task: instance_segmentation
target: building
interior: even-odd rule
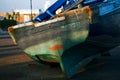
[[[19,22],[26,22],[34,19],[34,17],[42,13],[42,11],[37,9],[31,10],[33,11],[26,9],[22,9],[20,10],[16,9],[12,11],[14,12],[13,15],[17,15],[14,17],[16,17],[16,21]],[[31,17],[31,15],[32,15],[32,16]]]
[[[6,17],[6,12],[0,12],[0,16],[5,17]]]
[[[30,9],[15,9],[11,12],[0,12],[0,16],[5,17],[7,19],[12,20],[16,20],[18,23],[30,21],[32,19],[34,19],[34,17],[42,13],[42,11],[38,9],[35,9],[31,11]],[[32,15],[31,17],[31,13],[32,11]]]

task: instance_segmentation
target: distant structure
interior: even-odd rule
[[[16,18],[16,21],[19,22],[26,22],[31,20],[31,10],[27,9],[22,9],[20,10],[16,9],[12,12],[15,12],[13,13],[20,17]],[[38,9],[34,9],[33,11],[32,9],[32,19],[39,14],[43,13],[42,12],[42,11]]]
[[[31,10],[29,9],[15,9],[11,12],[0,12],[0,16],[5,17],[7,19],[11,20],[15,20],[19,23],[26,22],[31,20]],[[32,17],[34,20],[35,15],[36,17],[37,15],[42,13],[42,10],[40,9],[36,9],[32,10]]]
[[[0,12],[0,17],[2,17],[6,18],[6,12]],[[1,18],[0,20],[2,20]]]

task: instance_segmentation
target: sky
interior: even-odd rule
[[[30,0],[0,0],[0,12],[11,12],[15,9],[30,9]],[[45,9],[49,6],[51,5],[56,1],[58,0],[32,0],[32,3],[33,9],[42,9],[44,12],[44,8]]]

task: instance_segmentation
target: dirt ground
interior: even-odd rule
[[[38,64],[34,62],[22,51],[15,45],[13,43],[11,39],[7,33],[3,34],[0,34],[0,80],[66,80],[65,76],[62,73],[59,67],[57,65],[56,67],[46,66],[38,65]],[[94,62],[94,61],[90,63],[90,65],[85,68],[82,72],[80,72],[74,76],[70,79],[68,80],[120,80],[120,46],[117,47],[109,52],[113,55],[111,56],[105,56],[98,59]]]
[[[0,80],[64,80],[65,77],[63,75],[59,67],[58,66],[54,67],[48,66],[40,65],[32,61],[32,59],[27,56],[24,52],[15,45],[13,43],[11,39],[8,34],[1,34],[0,36],[3,36],[1,37],[0,38]]]

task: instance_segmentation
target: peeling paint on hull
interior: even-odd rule
[[[89,25],[91,21],[91,15],[92,13],[89,7],[83,7],[85,8],[81,8],[73,10],[67,11],[69,12],[59,14],[56,18],[45,22],[39,23],[34,23],[28,22],[30,23],[25,23],[11,27],[8,28],[9,33],[15,44],[16,44],[30,57],[35,61],[41,64],[45,63],[43,62],[48,62],[59,63],[62,70],[64,73],[64,65],[62,61],[62,55],[66,53],[63,52],[74,46],[85,41],[87,39],[89,32]],[[74,57],[74,54],[73,55]]]
[[[86,7],[85,8],[68,11],[68,12],[60,14],[57,17],[59,18],[55,18],[55,19],[40,23],[29,23],[17,25],[9,28],[9,33],[11,36],[13,40],[25,53],[36,61],[39,61],[39,59],[46,61],[60,62],[60,58],[63,52],[73,46],[77,44],[85,41],[88,35],[89,31],[89,26],[91,13],[90,8]],[[63,46],[58,46],[58,45],[62,45]],[[54,45],[54,50],[53,48]],[[37,55],[37,59],[36,57]]]

